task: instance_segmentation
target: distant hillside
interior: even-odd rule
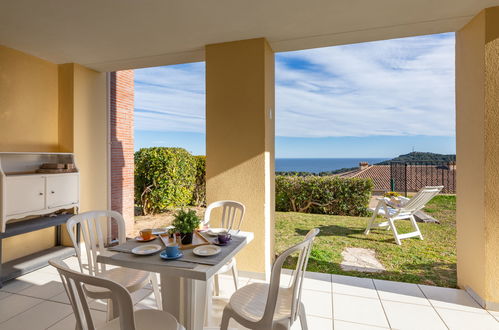
[[[412,153],[405,154],[389,160],[378,163],[375,165],[389,165],[393,161],[398,161],[402,162],[411,161],[428,161],[443,162],[456,161],[456,155],[452,154],[447,155],[427,152],[410,152]]]

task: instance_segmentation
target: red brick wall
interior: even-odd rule
[[[110,112],[111,134],[111,208],[124,216],[128,233],[133,229],[134,214],[134,118],[134,70],[125,70],[111,73],[110,90]]]

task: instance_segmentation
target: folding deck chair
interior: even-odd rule
[[[401,245],[401,240],[407,238],[419,236],[422,241],[423,237],[414,217],[415,213],[423,208],[427,202],[428,202],[442,190],[444,186],[426,186],[420,190],[417,194],[410,199],[401,197],[400,204],[396,206],[389,198],[378,198],[378,203],[376,207],[365,231],[365,234],[368,235],[371,229],[377,227],[387,228],[392,230],[395,240],[398,245]],[[401,220],[404,219],[409,219],[414,229],[413,232],[401,234],[398,233],[395,225],[395,220]],[[381,223],[375,223],[377,215],[381,215],[388,220]]]

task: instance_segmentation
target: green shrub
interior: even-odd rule
[[[163,211],[168,207],[188,205],[192,200],[196,177],[196,163],[193,156],[183,148],[177,148],[154,147],[141,149],[135,153],[135,196],[136,204],[142,208],[143,214],[157,213]]]
[[[191,233],[198,228],[202,220],[197,216],[196,211],[191,209],[187,210],[181,209],[174,215],[174,219],[172,223],[175,232],[182,233],[182,234]]]
[[[292,176],[276,176],[276,211],[287,211],[311,213],[356,216],[365,216],[369,214],[367,209],[373,186],[371,179],[349,178],[340,178],[332,176],[321,177],[319,176],[308,176],[304,177]]]
[[[192,205],[197,206],[206,206],[206,156],[194,156],[196,163],[196,178],[195,187],[193,193]]]

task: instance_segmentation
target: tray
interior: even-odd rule
[[[206,245],[210,245],[211,243],[197,231],[195,231],[193,235],[193,239],[192,244],[184,245],[178,240],[177,241],[181,250],[192,249],[199,246]],[[165,245],[173,242],[173,239],[170,238],[168,234],[160,234],[162,235],[158,235]]]

